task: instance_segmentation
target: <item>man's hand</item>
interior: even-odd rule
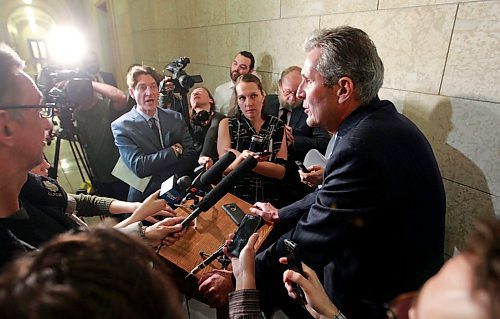
[[[270,222],[273,223],[279,221],[278,209],[269,203],[256,202],[250,209],[250,210],[253,214],[261,216],[266,222]]]
[[[166,246],[169,246],[173,244],[181,237],[186,233],[186,228],[183,228],[180,223],[184,220],[184,217],[174,217],[170,218],[167,218],[151,226],[146,227],[144,234],[145,238],[150,242],[152,246],[156,247],[162,243]]]
[[[313,165],[306,168],[310,171],[309,173],[305,173],[301,170],[298,171],[300,176],[301,182],[309,186],[314,188],[323,183],[324,168],[318,165]]]
[[[178,143],[176,143],[171,146],[174,151],[176,156],[178,157],[182,155],[183,153],[183,149],[184,151],[182,144]]]
[[[202,276],[198,282],[200,292],[210,307],[215,308],[223,306],[228,303],[228,294],[234,290],[232,279],[232,275],[230,271],[224,270],[213,270],[213,271],[206,273]]]
[[[299,273],[292,270],[286,270],[283,274],[283,281],[290,297],[295,299],[298,297],[292,287],[292,283],[298,284],[302,289],[307,300],[306,308],[311,315],[315,318],[331,318],[338,314],[339,310],[330,300],[316,274],[313,270],[303,263],[302,266],[304,272],[304,276]],[[279,261],[283,264],[287,263],[287,257],[282,257]]]
[[[232,265],[233,273],[236,279],[236,290],[247,289],[256,289],[255,276],[255,268],[256,244],[259,237],[258,233],[252,234],[247,243],[240,253],[239,258],[231,255],[228,253],[227,248],[231,241],[226,242],[226,247],[224,248],[224,252],[231,260]],[[231,235],[231,239],[235,235]]]
[[[160,85],[160,93],[166,93],[170,92],[174,90],[174,84],[171,76],[165,76],[164,79],[161,80]]]
[[[291,126],[285,125],[285,133],[286,137],[287,145],[288,146],[292,145],[294,142],[293,130]]]

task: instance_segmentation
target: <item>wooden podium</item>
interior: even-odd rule
[[[249,214],[249,209],[252,205],[231,194],[227,194],[207,211],[200,214],[196,219],[195,227],[190,226],[184,236],[177,241],[174,245],[163,247],[158,254],[180,269],[188,273],[208,256],[202,257],[201,253],[210,255],[216,251],[228,238],[230,234],[236,232],[237,226],[235,223],[226,213],[221,206],[228,203],[236,203],[245,213]],[[257,243],[257,248],[261,245],[272,229],[272,224],[264,224],[259,231],[259,239]],[[199,279],[203,274],[214,269],[223,269],[219,262],[215,261],[198,272],[193,275]],[[181,207],[176,210],[178,216],[187,216],[191,211],[186,208]]]

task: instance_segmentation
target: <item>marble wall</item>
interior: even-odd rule
[[[130,63],[141,62],[151,64],[161,70],[165,64],[180,56],[190,56],[191,63],[186,70],[189,74],[202,74],[204,85],[213,90],[217,85],[228,80],[229,66],[235,53],[241,50],[251,50],[256,58],[256,68],[262,76],[268,93],[276,91],[276,81],[282,69],[292,64],[301,65],[304,57],[302,46],[304,39],[315,29],[348,24],[365,30],[375,42],[386,67],[384,85],[379,96],[393,101],[401,112],[413,120],[431,141],[441,168],[447,194],[447,227],[446,250],[449,254],[454,246],[462,247],[472,227],[471,222],[477,216],[500,215],[500,106],[500,1],[404,0],[279,0],[137,0],[131,1],[111,0],[119,48],[120,63],[123,74]]]

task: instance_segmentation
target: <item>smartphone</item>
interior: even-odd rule
[[[267,156],[271,155],[271,152],[269,151],[264,151],[260,152],[255,152],[255,155],[260,156]]]
[[[236,203],[230,203],[222,205],[222,208],[235,223],[235,224],[239,226],[246,214],[244,213]]]
[[[285,251],[287,259],[287,264],[288,268],[301,274],[304,275],[300,256],[297,244],[291,240],[285,239],[284,241]],[[305,295],[301,287],[297,283],[292,283],[292,288],[299,298],[301,303],[304,304],[306,303]]]
[[[310,172],[304,165],[301,161],[297,160],[296,159],[295,163],[299,169],[303,171],[305,173],[310,173]]]
[[[238,228],[236,232],[232,242],[228,247],[228,253],[234,256],[239,257],[241,251],[247,243],[250,236],[258,230],[262,223],[262,217],[248,214],[245,215]]]

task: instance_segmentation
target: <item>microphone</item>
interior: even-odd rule
[[[224,244],[220,247],[213,253],[201,262],[191,270],[185,278],[187,278],[192,275],[193,275],[200,270],[204,269],[205,267],[224,254],[223,252],[223,248],[227,246]]]
[[[207,185],[216,184],[221,180],[223,173],[232,162],[236,159],[236,155],[232,152],[228,152],[222,156],[216,163],[203,174],[201,176],[199,180],[200,185],[203,186]]]
[[[230,189],[235,183],[249,173],[257,165],[257,161],[253,156],[249,156],[242,162],[230,173],[223,179],[203,198],[193,212],[182,221],[181,224],[183,227],[187,227],[200,213],[204,212],[210,208],[222,198]]]
[[[179,178],[177,178],[173,175],[162,183],[159,197],[167,202],[171,208],[175,209],[177,204],[179,204],[184,195],[185,195],[186,189],[191,183],[191,178],[187,176],[183,176]]]
[[[228,166],[236,159],[236,155],[232,152],[228,152],[220,158],[213,166],[206,171],[201,173],[196,177],[188,188],[187,188],[185,197],[182,199],[181,203],[183,203],[189,199],[193,198],[198,193],[199,189],[203,188],[212,184],[217,184],[221,179],[223,173]]]

